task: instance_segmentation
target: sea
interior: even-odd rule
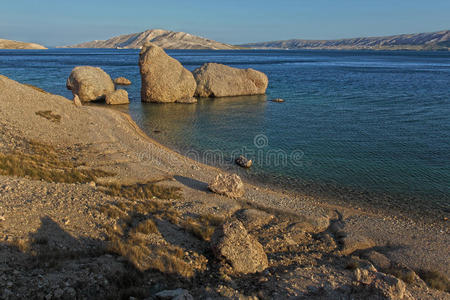
[[[372,206],[392,210],[413,210],[448,216],[450,212],[450,52],[380,51],[346,51],[242,50],[222,51],[200,50],[167,50],[168,54],[180,61],[187,69],[192,70],[207,62],[216,62],[238,68],[251,68],[264,72],[270,78],[266,95],[207,99],[199,99],[198,104],[162,104],[142,103],[140,98],[139,51],[130,49],[50,49],[46,50],[0,50],[0,74],[23,83],[35,85],[49,92],[72,98],[71,92],[66,89],[66,80],[74,66],[85,65],[101,67],[114,78],[124,76],[132,81],[132,85],[124,87],[130,95],[130,105],[110,107],[128,113],[150,137],[180,153],[207,164],[235,172],[250,181],[271,187],[356,206]],[[253,160],[253,165],[249,170],[236,167],[234,160],[239,154]],[[271,102],[276,98],[283,98],[285,103]]]

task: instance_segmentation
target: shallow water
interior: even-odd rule
[[[394,207],[417,204],[421,207],[450,212],[450,52],[298,51],[221,51],[181,50],[168,52],[191,70],[206,62],[217,62],[243,68],[251,67],[266,73],[270,81],[267,96],[240,97],[216,99],[201,99],[197,105],[168,104],[164,105],[140,103],[140,83],[137,50],[58,49],[45,51],[0,51],[0,73],[13,79],[39,86],[53,93],[71,97],[71,93],[65,89],[65,81],[75,65],[99,65],[113,77],[124,76],[132,81],[134,85],[125,88],[130,93],[131,105],[118,108],[129,112],[133,119],[152,137],[184,154],[206,163],[233,169],[246,177],[271,184],[316,194],[337,196],[344,199],[359,199],[359,194],[373,202]],[[232,166],[233,157],[242,153],[255,161],[251,170],[241,170]],[[286,103],[274,103],[266,100],[283,97]]]

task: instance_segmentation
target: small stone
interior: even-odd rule
[[[114,83],[117,85],[130,85],[132,84],[130,80],[124,77],[119,77],[115,79],[114,78]]]
[[[235,161],[236,163],[237,164],[242,167],[246,168],[250,168],[252,165],[252,160],[250,160],[243,156],[239,156]]]
[[[81,107],[82,105],[82,104],[78,95],[74,95],[73,100],[73,104],[77,107]]]

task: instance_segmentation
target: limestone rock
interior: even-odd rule
[[[196,84],[193,75],[176,60],[165,53],[163,49],[149,42],[140,52],[139,64],[142,82],[141,93],[141,98],[143,102],[150,102],[169,103],[179,100],[193,97],[196,88]]]
[[[248,230],[251,230],[259,228],[267,224],[272,220],[273,220],[274,216],[265,212],[261,210],[255,209],[244,209],[246,210],[239,211],[236,215],[236,216],[243,224]]]
[[[198,102],[198,100],[194,97],[189,97],[191,98],[187,98],[179,99],[175,102],[177,103],[188,104],[194,104]]]
[[[342,246],[341,253],[343,255],[348,255],[358,250],[363,250],[371,248],[375,246],[374,242],[368,238],[363,236],[351,233],[341,239]]]
[[[268,259],[261,244],[252,236],[248,234],[243,224],[237,220],[232,220],[223,224],[217,228],[212,237],[211,242],[212,249],[216,256],[220,258],[225,258],[232,265],[233,269],[237,272],[246,274],[260,272],[264,270],[268,267]]]
[[[124,77],[119,77],[115,79],[114,78],[114,83],[117,85],[130,85],[132,84],[130,80]]]
[[[111,105],[128,104],[129,102],[128,94],[126,90],[120,89],[106,95],[106,104]]]
[[[405,283],[401,280],[391,275],[386,274],[379,272],[362,269],[357,268],[354,272],[356,281],[360,283],[365,289],[368,295],[364,295],[364,298],[373,299],[374,294],[378,297],[375,299],[403,299],[405,295],[406,289]],[[363,293],[360,294],[358,298],[363,298]]]
[[[264,73],[251,69],[239,69],[216,63],[208,63],[193,71],[194,76],[197,83],[196,96],[203,97],[220,97],[246,95],[250,95],[265,94],[268,84],[268,78]]]
[[[235,161],[236,163],[237,164],[242,167],[246,168],[250,168],[252,165],[252,160],[250,160],[243,156],[239,156]]]
[[[104,99],[106,95],[114,91],[115,87],[113,82],[110,76],[100,68],[96,67],[86,66],[78,66],[73,69],[67,81],[66,85],[69,90],[72,90],[73,96],[78,95],[81,101],[86,102]]]
[[[78,95],[74,95],[73,102],[73,104],[77,107],[81,107],[82,105],[81,101],[80,100]]]
[[[212,192],[223,195],[233,198],[237,198],[242,197],[245,191],[244,188],[244,184],[239,176],[235,174],[230,175],[219,174],[215,178],[209,185],[208,187]]]

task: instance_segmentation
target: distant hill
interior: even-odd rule
[[[347,50],[369,49],[374,50],[450,50],[450,30],[438,31],[440,32],[412,34],[406,34],[381,37],[367,37],[331,40],[305,40],[297,39],[246,44],[240,46],[248,48],[269,49],[324,49]]]
[[[0,39],[0,49],[47,49],[47,48],[41,45],[33,43],[28,43],[10,40],[2,39]]]
[[[63,47],[66,48],[126,48],[139,49],[147,42],[151,42],[165,49],[212,49],[216,50],[221,49],[238,49],[239,47],[222,43],[212,40],[182,32],[177,32],[159,29],[154,29],[138,33],[122,35],[105,40],[99,40]]]

